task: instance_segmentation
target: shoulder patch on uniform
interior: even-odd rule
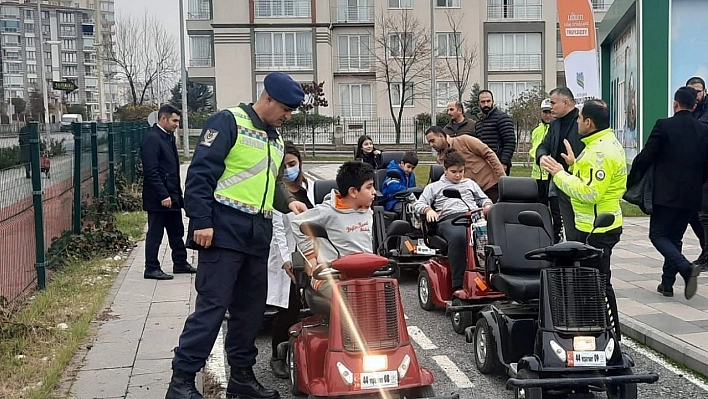
[[[604,180],[605,176],[605,172],[602,170],[598,170],[595,174],[596,179],[599,181],[600,181]]]
[[[202,141],[199,144],[207,147],[210,147],[218,135],[219,133],[217,130],[213,129],[208,129],[204,134]]]

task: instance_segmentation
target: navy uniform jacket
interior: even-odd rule
[[[251,215],[214,201],[214,193],[218,181],[225,169],[224,161],[237,139],[237,128],[234,115],[229,110],[222,110],[206,120],[199,142],[202,142],[204,134],[207,130],[217,133],[210,146],[197,144],[187,175],[185,193],[185,212],[190,219],[188,231],[187,248],[200,249],[193,239],[194,230],[213,228],[212,246],[244,252],[248,254],[268,257],[272,232],[272,219],[266,218],[261,214]],[[276,184],[274,196],[274,209],[284,213],[289,213],[288,204],[295,200],[279,177]],[[276,129],[263,123],[250,105],[243,104],[239,105],[250,117],[254,126],[267,132],[269,138],[278,138],[278,133]]]
[[[141,142],[141,157],[143,165],[143,210],[150,212],[157,212],[182,209],[184,205],[182,193],[180,174],[180,161],[175,142],[174,135],[167,133],[156,124],[146,133]],[[172,201],[172,207],[168,209],[161,205],[161,201],[169,197]]]

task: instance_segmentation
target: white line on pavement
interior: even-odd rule
[[[209,372],[212,377],[216,379],[219,385],[224,389],[226,389],[228,381],[226,379],[225,372],[224,343],[223,328],[219,328],[219,332],[209,357],[206,363],[205,371]]]
[[[407,328],[409,336],[424,350],[431,350],[439,348],[431,342],[432,341],[416,326],[408,326]]]
[[[632,349],[668,370],[669,371],[675,374],[683,377],[687,380],[703,390],[708,391],[708,385],[702,380],[694,376],[692,372],[683,370],[667,362],[650,350],[648,350],[633,340],[622,337],[621,345],[626,346]]]
[[[468,378],[447,356],[443,355],[433,356],[432,358],[447,375],[450,379],[450,380],[456,384],[458,388],[473,388],[474,385]]]

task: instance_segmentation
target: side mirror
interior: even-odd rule
[[[614,215],[610,213],[601,213],[595,218],[593,226],[595,229],[600,228],[605,228],[610,226],[614,223],[615,219]]]
[[[459,190],[452,188],[448,188],[443,190],[443,195],[446,197],[450,198],[454,198],[461,199],[461,194],[459,191]]]
[[[317,238],[329,239],[328,234],[326,229],[323,225],[315,223],[311,223],[305,222],[300,225],[300,231],[307,236]]]
[[[388,237],[398,236],[402,236],[407,234],[411,231],[411,227],[409,223],[405,221],[401,220],[396,220],[391,223],[386,232]]]
[[[535,211],[527,210],[519,213],[518,218],[519,223],[526,226],[544,228],[543,220],[540,214]]]
[[[398,171],[394,170],[387,170],[386,175],[388,178],[397,179],[401,179],[400,173]]]

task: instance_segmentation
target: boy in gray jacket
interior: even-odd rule
[[[305,267],[306,273],[311,276],[316,265],[335,260],[337,256],[337,249],[342,256],[354,253],[373,252],[372,232],[373,224],[373,216],[371,205],[375,198],[376,192],[374,186],[374,170],[369,164],[358,161],[350,161],[344,163],[337,172],[336,181],[338,189],[325,196],[323,203],[294,217],[292,224],[292,229],[297,246],[306,258]],[[329,237],[336,249],[331,246],[326,240],[318,238],[316,242],[300,231],[300,225],[306,222],[315,223],[325,227]],[[332,288],[329,280],[312,280],[313,287],[325,296],[331,297]]]
[[[429,184],[415,203],[415,212],[425,216],[428,223],[437,222],[438,233],[448,242],[448,257],[452,270],[452,283],[454,292],[463,287],[464,272],[466,268],[466,250],[467,244],[466,227],[452,225],[451,221],[458,215],[466,213],[469,209],[465,203],[485,208],[485,214],[488,207],[492,205],[491,201],[475,181],[464,177],[465,167],[465,160],[459,152],[452,148],[448,148],[443,152],[442,159],[445,173],[439,181]],[[462,199],[445,197],[442,192],[448,188],[454,188],[460,191]]]

